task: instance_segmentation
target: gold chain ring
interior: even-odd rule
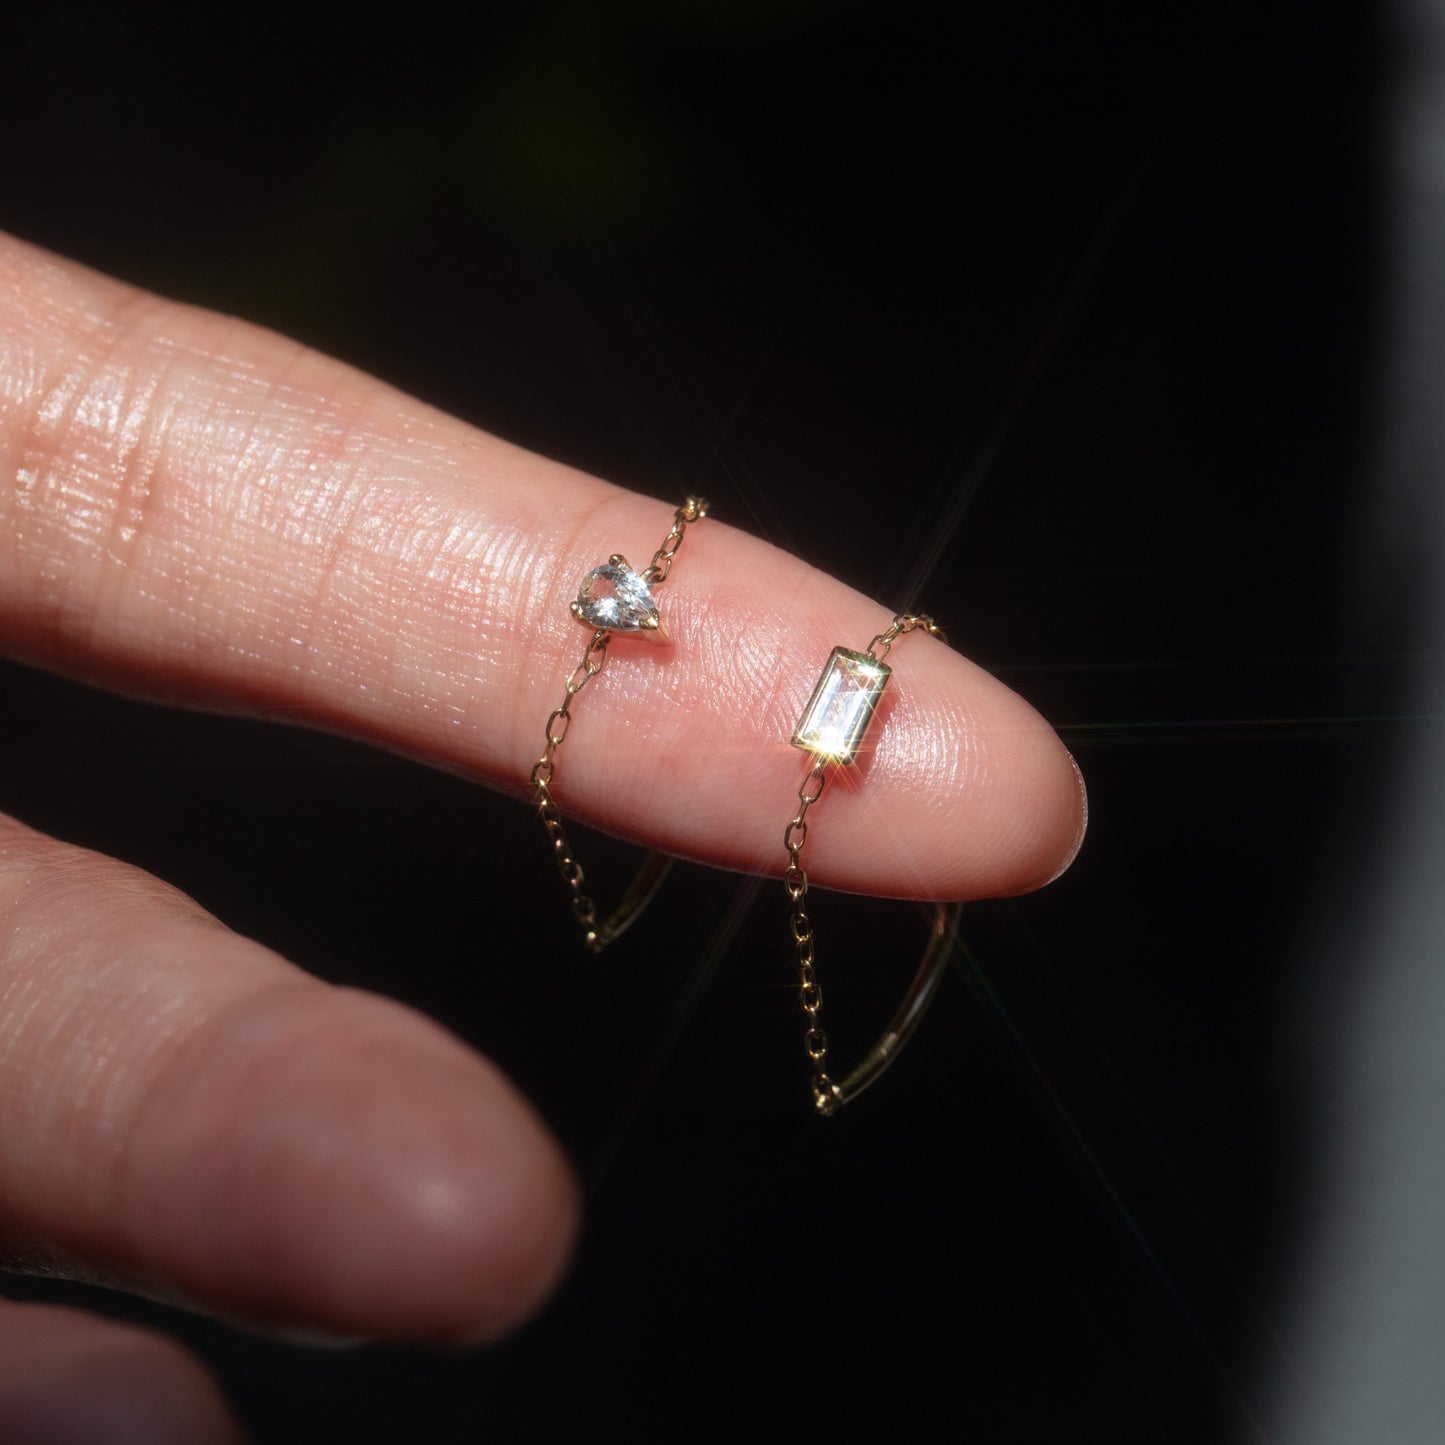
[[[812,761],[798,788],[798,809],[782,834],[789,861],[782,878],[790,903],[790,930],[798,961],[801,1007],[806,1019],[804,1046],[812,1068],[812,1097],[819,1114],[830,1115],[874,1083],[907,1043],[938,987],[956,935],[960,907],[937,903],[928,941],[911,986],[888,1028],[858,1066],[839,1082],[827,1073],[829,1039],[819,1020],[824,1000],[816,973],[814,930],[806,905],[809,883],[801,858],[808,831],[808,813],[821,797],[831,767],[853,765],[892,671],[884,662],[897,638],[919,629],[941,639],[942,632],[930,616],[900,613],[862,654],[839,646],[832,651],[792,736],[791,744],[811,754]]]
[[[573,702],[587,684],[604,670],[610,643],[616,635],[639,635],[655,643],[669,640],[654,593],[666,580],[688,527],[707,516],[708,501],[693,495],[676,511],[671,529],[643,572],[635,572],[622,554],[613,554],[606,563],[588,571],[570,608],[576,619],[593,630],[582,657],[566,681],[563,699],[547,719],[545,749],[530,773],[537,810],[552,846],[556,865],[568,892],[571,909],[588,950],[598,954],[633,924],[656,892],[673,860],[668,855],[650,852],[615,910],[600,920],[594,900],[586,890],[584,871],[576,858],[553,793],[557,754],[570,730]]]

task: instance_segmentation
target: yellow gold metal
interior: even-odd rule
[[[808,878],[802,864],[802,850],[808,834],[807,814],[823,793],[830,766],[852,763],[891,671],[882,662],[899,636],[919,629],[942,639],[944,635],[931,617],[900,613],[863,655],[835,647],[791,740],[813,756],[797,792],[799,807],[782,834],[789,861],[782,878],[790,903],[790,932],[798,957],[801,1007],[806,1019],[804,1046],[812,1067],[812,1097],[816,1110],[826,1117],[859,1095],[879,1078],[911,1037],[938,987],[956,936],[960,907],[937,903],[928,943],[909,989],[888,1028],[858,1066],[837,1082],[827,1073],[828,1037],[819,1020],[824,999],[816,976],[813,926],[806,905]]]
[[[593,631],[580,662],[567,678],[562,703],[547,717],[545,749],[530,774],[537,809],[551,845],[558,870],[568,891],[571,908],[587,950],[599,954],[634,922],[655,894],[673,860],[665,854],[650,852],[615,910],[604,918],[599,918],[595,902],[584,887],[585,874],[576,859],[553,793],[557,754],[570,731],[572,702],[592,678],[603,672],[614,631],[601,626]],[[646,570],[628,580],[653,589],[665,581],[688,526],[706,516],[709,504],[701,497],[689,497],[676,512],[672,527]],[[650,641],[667,641],[659,613],[654,606],[625,628],[628,635],[642,635]],[[612,554],[608,566],[632,571],[622,554]],[[579,621],[585,621],[580,602],[574,601],[570,608]]]

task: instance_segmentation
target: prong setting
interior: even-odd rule
[[[613,554],[607,563],[593,569],[583,578],[578,595],[570,609],[577,620],[595,629],[619,633],[640,633],[652,641],[666,641],[667,637],[653,591],[646,578],[632,569],[622,554]]]

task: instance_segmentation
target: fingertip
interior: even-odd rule
[[[1082,838],[1083,803],[1079,771],[1053,729],[1023,697],[949,647],[919,645],[895,685],[895,699],[864,777],[839,788],[831,801],[835,825],[813,845],[820,880],[858,888],[854,877],[871,868],[878,883],[863,889],[898,896],[955,901],[1019,895],[1041,887],[1065,869]]]
[[[361,993],[307,985],[252,998],[176,1062],[137,1139],[130,1203],[137,1249],[158,1238],[168,1242],[158,1266],[197,1303],[271,1330],[468,1344],[498,1338],[532,1316],[556,1288],[570,1260],[580,1209],[571,1167],[530,1106],[497,1069],[429,1021],[391,1002]]]

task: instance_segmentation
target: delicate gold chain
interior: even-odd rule
[[[814,1104],[820,1115],[832,1115],[844,1100],[844,1095],[827,1073],[828,1037],[819,1020],[824,999],[816,976],[813,926],[805,906],[809,882],[800,857],[808,833],[807,812],[821,797],[831,759],[816,756],[798,789],[799,809],[784,831],[783,840],[790,861],[782,877],[791,904],[790,927],[798,958],[800,982],[800,1005],[806,1017],[804,1047],[813,1068],[811,1089]],[[898,614],[887,629],[872,640],[866,654],[874,662],[881,663],[898,637],[919,629],[941,638],[943,634],[933,618],[925,615]]]
[[[676,512],[672,527],[660,547],[654,554],[650,564],[641,575],[648,582],[660,584],[666,580],[674,558],[681,545],[687,526],[704,518],[707,514],[708,502],[702,498],[691,495]]]
[[[651,853],[618,907],[607,919],[599,921],[596,903],[584,887],[584,871],[576,858],[552,792],[557,753],[569,733],[572,703],[587,683],[604,669],[613,632],[607,629],[594,630],[581,660],[567,679],[563,701],[547,718],[545,750],[530,774],[538,812],[551,843],[557,868],[568,890],[571,908],[589,952],[600,953],[637,916],[660,881],[668,860]],[[689,497],[676,512],[670,531],[641,577],[655,587],[665,581],[688,526],[706,516],[708,503],[700,497]]]
[[[817,759],[806,773],[798,790],[799,809],[784,831],[784,843],[789,855],[789,863],[784,875],[784,883],[791,902],[790,926],[798,957],[801,987],[800,1004],[807,1018],[804,1040],[805,1048],[814,1070],[812,1088],[815,1106],[825,1115],[834,1109],[834,1086],[826,1071],[828,1044],[826,1032],[817,1021],[824,1000],[814,970],[815,952],[812,924],[806,909],[807,877],[801,863],[801,850],[807,835],[806,813],[822,794],[829,760]]]
[[[591,678],[602,672],[611,635],[607,630],[598,630],[592,635],[582,660],[567,680],[563,702],[548,718],[545,751],[530,773],[539,814],[551,842],[558,870],[569,891],[571,908],[590,951],[599,952],[606,946],[597,929],[597,912],[595,902],[583,888],[583,870],[575,858],[557,805],[551,794],[551,786],[555,773],[555,753],[565,740],[570,726],[572,701]]]

